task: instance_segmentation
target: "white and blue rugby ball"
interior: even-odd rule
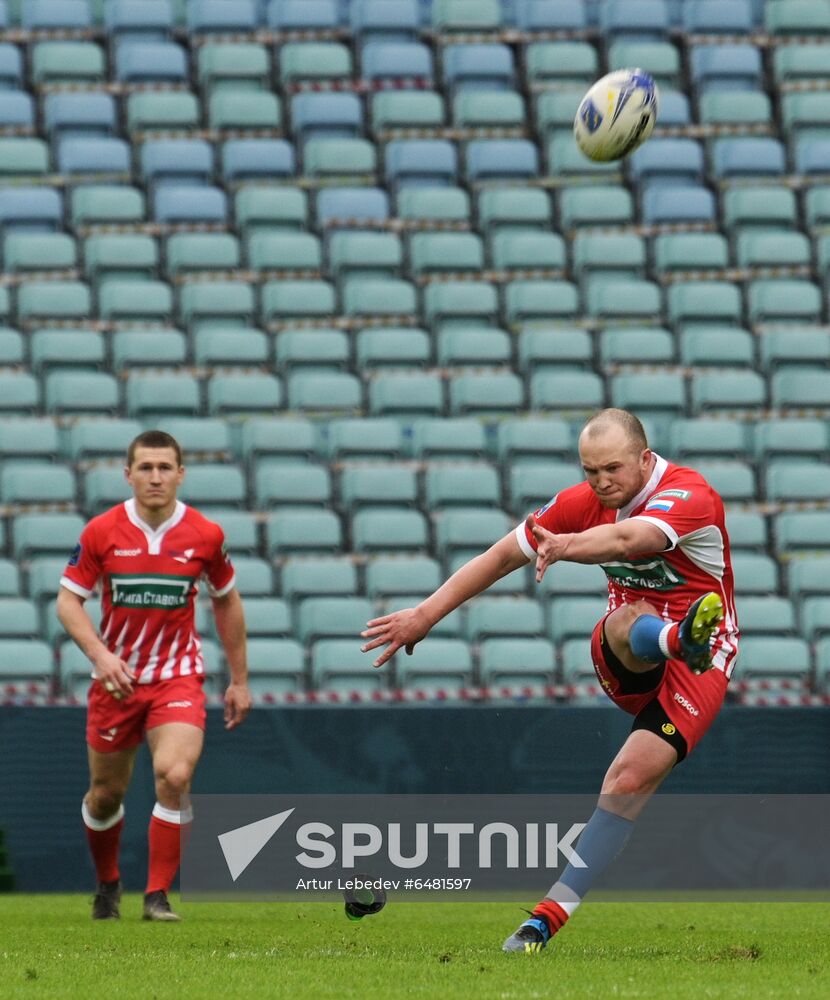
[[[626,156],[648,139],[652,132],[658,115],[659,94],[653,76],[637,68],[614,71],[594,83],[580,103],[574,122],[574,133],[577,144],[584,155],[595,161],[612,161]]]

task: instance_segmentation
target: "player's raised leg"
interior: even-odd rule
[[[123,800],[131,777],[137,748],[103,754],[88,746],[90,786],[82,802],[82,815],[89,845],[96,871],[97,887],[93,903],[92,919],[118,919],[120,915],[120,903],[121,889],[119,863],[119,844],[124,822]]]
[[[149,849],[148,878],[144,900],[144,919],[158,921],[178,921],[180,917],[171,910],[167,895],[180,865],[181,855],[181,841],[192,819],[192,812],[189,805],[189,794],[192,777],[203,747],[203,730],[197,726],[185,723],[167,723],[148,730],[147,737],[152,757],[155,780],[156,800],[149,826]]]

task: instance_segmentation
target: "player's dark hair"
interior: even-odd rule
[[[606,427],[612,424],[621,427],[636,450],[641,451],[649,447],[645,430],[641,422],[632,412],[619,408],[607,408],[599,411],[590,418],[583,429],[591,436],[602,431]]]
[[[147,430],[138,435],[130,444],[127,453],[127,466],[130,467],[134,462],[136,448],[150,448],[154,449],[169,448],[175,451],[177,463],[180,467],[183,463],[182,449],[176,439],[166,432],[159,430]]]

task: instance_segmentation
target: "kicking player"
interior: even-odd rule
[[[247,684],[246,640],[243,610],[221,528],[176,498],[185,473],[180,446],[172,436],[160,431],[146,431],[129,444],[125,474],[134,496],[89,521],[61,579],[57,613],[67,632],[91,661],[94,677],[88,693],[87,736],[90,784],[82,805],[83,820],[98,879],[92,918],[113,920],[120,916],[119,842],[124,820],[123,799],[130,780],[137,750],[146,735],[152,758],[157,799],[149,823],[149,862],[143,912],[144,920],[178,921],[166,897],[179,866],[181,837],[192,816],[187,800],[192,777],[202,749],[205,722],[204,663],[194,620],[194,601],[200,577],[205,576],[217,627],[232,677],[224,697],[226,730],[243,722],[252,704]],[[100,581],[102,588],[102,619],[99,635],[83,605]]]
[[[641,422],[627,410],[607,409],[596,414],[582,429],[578,450],[587,481],[564,490],[488,550],[465,564],[421,604],[369,621],[363,651],[386,647],[373,664],[379,668],[402,647],[408,654],[441,618],[507,574],[535,559],[537,584],[550,566],[561,560],[601,565],[608,579],[608,607],[591,638],[591,656],[599,681],[611,700],[634,716],[633,729],[606,773],[597,807],[582,833],[576,849],[586,867],[567,866],[561,877],[504,946],[504,951],[536,953],[561,929],[593,883],[625,845],[639,811],[675,765],[685,758],[710,726],[722,704],[737,651],[738,631],[733,599],[733,580],[722,500],[698,472],[668,462],[649,449]]]

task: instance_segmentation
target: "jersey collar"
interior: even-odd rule
[[[653,452],[656,461],[654,469],[650,478],[641,491],[624,507],[618,510],[615,519],[618,522],[629,517],[632,511],[638,507],[650,494],[655,489],[665,473],[669,463],[655,452]]]
[[[185,515],[186,506],[182,501],[177,501],[173,513],[170,518],[154,529],[140,518],[137,512],[135,498],[131,498],[124,502],[124,507],[128,518],[132,524],[142,531],[147,540],[149,556],[159,554],[162,540],[167,531],[179,523]]]

